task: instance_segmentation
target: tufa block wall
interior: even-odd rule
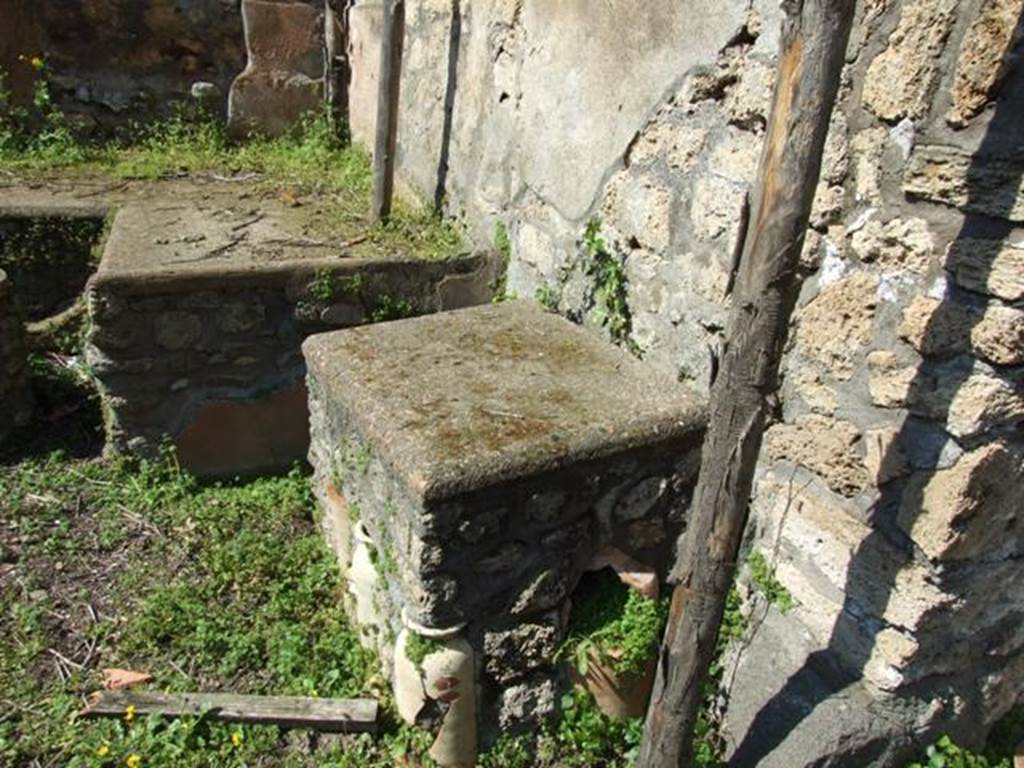
[[[1020,67],[1021,0],[870,0],[860,6],[804,251],[805,284],[786,357],[777,420],[765,438],[747,546],[762,553],[795,604],[785,613],[747,589],[751,628],[727,661],[721,723],[734,766],[893,765],[943,730],[972,745],[1024,692],[1024,605],[1019,587],[1024,571],[1020,499],[1024,493],[1024,303],[1024,165],[1015,120],[1024,104]],[[421,2],[409,13],[399,157],[405,181],[467,219],[480,240],[491,240],[500,221],[511,240],[508,287],[521,296],[536,296],[596,330],[620,329],[645,360],[706,391],[728,312],[727,287],[749,192],[755,178],[774,76],[779,14],[771,2],[655,2],[641,15],[626,3],[462,2]],[[352,115],[369,115],[376,49],[374,7],[359,5],[351,12]],[[613,306],[584,230],[598,216],[606,249],[626,281]],[[353,119],[356,136],[367,140],[373,125]]]

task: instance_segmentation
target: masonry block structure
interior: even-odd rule
[[[352,547],[353,525],[376,565],[375,589],[357,599],[374,604],[368,638],[390,664],[395,663],[395,641],[404,626],[422,633],[454,627],[474,653],[481,692],[480,723],[515,728],[537,723],[555,712],[558,670],[554,655],[565,633],[572,590],[597,551],[612,544],[643,561],[665,563],[693,484],[703,429],[704,405],[692,392],[582,329],[526,300],[313,336],[302,345],[308,363],[312,436],[310,455],[318,495],[324,500],[324,524],[350,578],[360,578]],[[401,669],[396,669],[401,707]]]
[[[1024,441],[1024,157],[1019,148],[1019,116],[1024,108],[1020,0],[906,0],[860,3],[802,261],[807,277],[787,351],[777,419],[765,438],[746,549],[761,553],[795,603],[786,613],[746,588],[750,628],[727,660],[719,721],[733,766],[899,765],[943,731],[971,745],[1024,694]],[[727,284],[761,150],[778,52],[779,5],[759,0],[652,2],[640,13],[626,0],[598,3],[428,1],[409,6],[398,170],[407,183],[465,217],[482,243],[491,240],[499,222],[511,240],[508,286],[521,296],[538,296],[596,332],[627,338],[646,363],[706,392],[728,313]],[[361,2],[350,12],[353,130],[369,140],[379,9]],[[627,285],[611,305],[601,278],[610,253]],[[603,251],[584,234],[599,219]]]
[[[90,328],[85,357],[103,395],[108,448],[145,456],[156,455],[164,444],[173,445],[183,466],[203,475],[232,475],[285,467],[305,456],[308,443],[304,363],[299,345],[309,334],[381,319],[396,311],[413,314],[471,305],[488,299],[493,260],[483,253],[441,261],[417,260],[364,243],[351,247],[316,225],[326,220],[314,202],[297,209],[275,200],[264,201],[256,212],[239,198],[237,186],[214,185],[199,196],[181,198],[165,187],[148,198],[116,206],[99,267],[88,288]]]

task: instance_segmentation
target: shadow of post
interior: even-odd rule
[[[449,172],[455,101],[458,79],[458,69],[462,30],[461,0],[451,0],[451,20],[449,30],[446,89],[445,93],[443,126],[434,197],[434,208],[440,212],[444,203]]]
[[[866,521],[872,530],[852,555],[846,577],[842,610],[833,626],[827,646],[812,654],[759,711],[729,762],[736,768],[752,768],[773,752],[819,703],[861,680],[884,625],[881,620],[897,590],[897,575],[909,563],[928,559],[906,534],[924,510],[926,481],[940,471],[937,449],[929,466],[920,463],[914,476],[884,483]],[[966,214],[944,262],[948,286],[939,305],[925,327],[922,348],[936,350],[949,336],[950,328],[961,327],[969,348],[971,333],[987,307],[1000,303],[990,296],[965,290],[954,280],[958,255],[966,248],[979,249],[979,240],[988,243],[972,280],[972,287],[985,286],[997,253],[1015,228],[1011,220],[1024,173],[1024,153],[1019,149],[1024,107],[1024,73],[1016,65],[1003,81],[995,111],[967,171],[967,199],[957,206]],[[880,465],[893,466],[912,450],[920,458],[919,439],[923,423],[943,428],[951,414],[951,403],[975,370],[969,353],[943,355],[940,349],[935,356],[924,356],[908,391],[909,412]],[[957,439],[966,453],[1001,439],[1012,439],[1016,424],[1003,424],[993,429]],[[946,677],[957,695],[969,701],[978,697],[977,681],[988,668],[962,670]],[[945,653],[941,631],[933,638],[926,638],[909,663],[926,665]],[[944,590],[956,593],[968,587],[955,565],[938,563],[938,576]],[[893,697],[937,695],[941,681],[924,680],[896,690]],[[866,765],[887,747],[868,743],[859,754],[845,756],[849,764]],[[1020,366],[1016,368],[995,371],[1020,392]],[[880,565],[880,553],[901,551],[903,560]],[[1015,55],[1020,53],[1024,16],[1017,20]],[[938,611],[926,620],[940,626],[951,617]],[[936,733],[919,733],[912,738],[935,738]],[[971,723],[975,741],[984,735]],[[972,319],[963,327],[965,314]],[[1010,162],[992,163],[1002,157]]]

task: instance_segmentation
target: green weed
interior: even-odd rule
[[[601,235],[601,220],[594,218],[587,224],[583,237],[584,249],[589,258],[586,274],[594,280],[595,318],[600,325],[605,328],[615,342],[629,345],[632,323],[631,313],[628,303],[628,283],[622,261],[610,252],[606,242]]]
[[[590,583],[574,607],[567,638],[559,652],[559,657],[571,659],[581,675],[586,675],[591,653],[619,674],[638,674],[657,652],[658,644],[667,617],[668,599],[651,600],[628,588],[610,571],[606,569],[589,578]]]
[[[398,299],[386,294],[377,299],[375,306],[370,312],[370,322],[382,322],[411,317],[416,314],[416,309],[413,303],[406,299]]]
[[[405,644],[405,653],[406,657],[417,669],[421,669],[426,658],[431,655],[444,650],[444,644],[440,641],[436,639],[426,637],[415,632],[409,632]]]
[[[926,752],[926,762],[916,762],[909,764],[906,768],[1012,768],[1010,756],[991,758],[962,749],[958,746],[947,736],[942,736],[933,745],[929,746]]]
[[[557,312],[559,307],[559,294],[556,289],[548,285],[542,285],[535,290],[535,299],[546,309],[551,312]]]
[[[795,602],[791,594],[775,576],[775,569],[768,563],[763,554],[755,550],[749,555],[748,562],[751,582],[755,589],[782,612],[786,613],[794,607]]]
[[[51,167],[78,164],[89,160],[91,153],[77,141],[73,131],[65,117],[52,102],[45,61],[40,57],[32,57],[29,62],[37,74],[33,89],[31,107],[15,106],[10,93],[7,89],[5,73],[0,69],[0,165],[13,164],[30,167]]]

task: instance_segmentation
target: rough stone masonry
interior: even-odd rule
[[[487,254],[465,254],[443,261],[431,261],[391,252],[366,241],[348,247],[333,229],[335,210],[312,198],[299,208],[268,198],[255,209],[240,183],[204,184],[199,188],[164,182],[134,192],[131,200],[116,209],[98,270],[88,286],[89,330],[85,354],[102,396],[108,449],[146,456],[156,455],[166,443],[173,445],[183,466],[200,475],[230,476],[285,467],[304,456],[309,442],[301,342],[310,333],[361,324],[396,313],[415,314],[476,304],[488,300],[493,261]]]
[[[733,766],[898,765],[942,731],[976,746],[996,719],[1024,695],[1024,537],[1020,499],[1024,494],[1024,156],[1019,147],[1019,116],[1024,108],[1024,76],[1020,70],[1022,0],[867,0],[859,8],[805,248],[806,283],[787,353],[777,421],[766,437],[752,509],[749,548],[761,552],[796,605],[785,613],[746,588],[750,627],[727,661],[720,720]],[[521,296],[538,296],[600,333],[608,327],[608,294],[583,233],[593,219],[627,282],[621,304],[630,343],[646,362],[706,392],[728,309],[726,290],[759,157],[778,48],[778,4],[753,0],[651,2],[639,16],[628,0],[603,3],[483,2],[427,0],[410,10],[399,146],[400,172],[411,185],[466,217],[480,241],[491,240],[500,221],[512,241],[507,285]],[[374,92],[375,9],[356,6],[351,15],[355,136],[368,137],[362,101]]]
[[[439,632],[451,627],[468,641],[476,660],[481,701],[477,716],[484,731],[524,729],[554,714],[561,673],[554,654],[565,634],[573,588],[597,551],[610,544],[643,562],[665,566],[693,480],[704,421],[704,404],[683,386],[530,301],[517,301],[313,336],[302,345],[308,367],[315,488],[323,503],[325,527],[350,580],[361,578],[352,546],[353,528],[374,553],[373,589],[357,613],[368,618],[368,638],[391,669],[396,659],[395,640],[404,626]]]
[[[30,105],[38,74],[28,61],[33,57],[42,57],[51,95],[74,129],[111,130],[132,120],[142,122],[174,114],[176,108],[190,101],[194,83],[207,83],[215,93],[212,103],[215,113],[223,113],[230,82],[246,64],[238,0],[148,0],[144,2],[112,2],[108,0],[62,0],[58,2],[37,2],[33,0],[6,0],[0,36],[0,67],[17,103]]]

